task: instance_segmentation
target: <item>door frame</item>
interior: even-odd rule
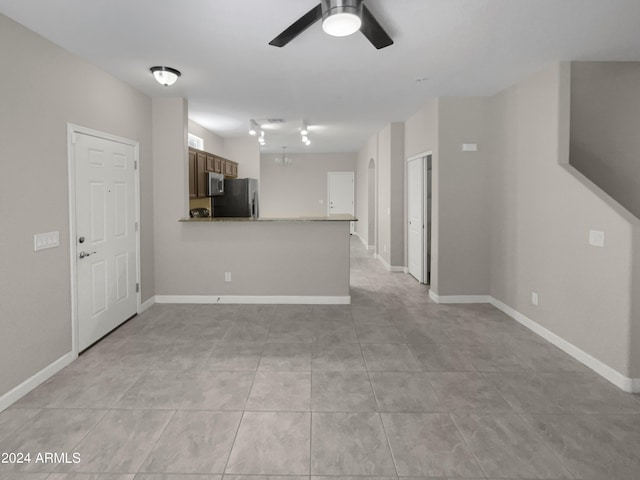
[[[77,247],[75,239],[77,238],[76,213],[76,196],[75,177],[76,173],[75,144],[75,134],[82,134],[124,144],[134,148],[135,174],[134,183],[135,217],[136,227],[135,231],[136,241],[136,282],[139,286],[141,282],[140,235],[140,180],[139,143],[140,142],[67,122],[68,183],[69,217],[70,270],[72,352],[76,358],[79,353],[78,318],[77,313],[78,309],[77,258]],[[136,310],[137,314],[141,313],[141,288],[138,288],[136,294]]]
[[[331,182],[330,180],[332,175],[350,175],[352,182],[353,187],[352,190],[352,211],[351,215],[355,216],[355,198],[356,194],[355,189],[355,171],[328,171],[327,174],[327,199],[326,203],[327,215],[331,214],[330,213],[331,195]],[[355,233],[355,222],[351,221],[350,224],[350,234]]]
[[[408,208],[409,202],[408,179],[408,164],[410,161],[421,160],[423,163],[422,176],[423,189],[422,190],[422,207],[423,239],[422,246],[423,252],[422,279],[418,281],[424,284],[430,271],[428,263],[427,236],[431,233],[425,231],[429,222],[431,213],[428,207],[429,188],[431,187],[428,183],[428,172],[427,157],[431,156],[433,162],[433,156],[432,149],[406,158],[405,167],[405,197],[406,213],[405,217],[406,245],[406,273],[409,273],[409,247]]]

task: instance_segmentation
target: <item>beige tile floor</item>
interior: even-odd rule
[[[489,305],[438,305],[429,300],[426,289],[406,275],[388,273],[352,239],[352,306],[157,305],[118,329],[65,369],[0,415],[0,452],[54,452],[80,455],[80,463],[0,464],[0,479],[99,480],[323,480],[359,477],[392,480],[402,477],[492,479],[640,479],[640,397],[624,393]]]

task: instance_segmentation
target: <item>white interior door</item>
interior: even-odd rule
[[[78,347],[80,352],[137,313],[137,236],[136,232],[137,196],[135,165],[136,148],[132,145],[84,134],[75,133],[73,146],[75,163],[75,220]]]
[[[410,159],[407,165],[407,190],[408,244],[408,263],[409,273],[415,277],[419,282],[424,283],[425,279],[424,264],[424,251],[425,247],[424,234],[424,158]]]
[[[328,214],[347,214],[354,215],[355,211],[354,201],[355,197],[354,176],[354,172],[328,172]],[[351,233],[354,233],[354,222],[351,222]]]

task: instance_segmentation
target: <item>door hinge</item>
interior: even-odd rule
[[[135,225],[135,232],[138,232],[139,228],[139,224],[136,220]]]
[[[134,170],[137,170],[138,168],[138,164],[137,160],[134,160]]]
[[[140,284],[138,283],[136,283],[136,292],[137,294],[140,290]]]

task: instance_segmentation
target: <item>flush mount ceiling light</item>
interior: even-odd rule
[[[341,37],[350,35],[360,30],[362,24],[361,13],[361,2],[357,0],[334,0],[326,3],[326,7],[322,12],[322,27],[324,32],[332,36]]]
[[[249,134],[253,136],[255,136],[257,133],[259,129],[258,125],[255,120],[251,119],[249,125]]]
[[[150,68],[151,72],[158,83],[165,86],[170,86],[174,84],[181,75],[181,72],[175,69],[170,67],[160,66],[155,66]]]

